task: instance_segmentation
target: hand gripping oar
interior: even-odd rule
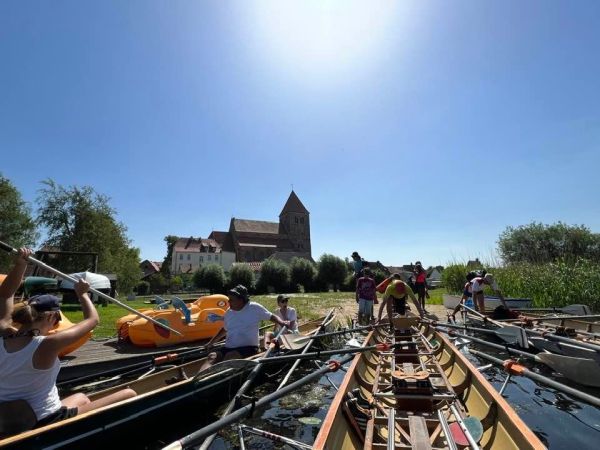
[[[269,357],[271,353],[276,347],[276,343],[280,335],[284,334],[288,327],[283,326],[277,334],[262,358],[256,361],[257,365],[252,371],[244,383],[240,388],[233,399],[222,414],[222,418],[230,414],[233,410],[237,408],[242,397],[252,384],[262,369],[262,362]],[[201,450],[207,450],[210,446],[216,436],[216,433],[208,436],[204,441],[200,447]]]
[[[536,373],[517,363],[513,360],[508,360],[504,361],[482,352],[470,348],[470,353],[504,367],[507,372],[513,375],[518,375],[527,377],[533,380],[546,385],[584,401],[589,404],[600,407],[600,398],[588,394],[555,381]]]
[[[337,371],[340,367],[353,359],[354,355],[349,355],[338,361],[331,361],[326,365],[312,373],[294,382],[271,394],[264,396],[255,403],[244,406],[201,429],[170,444],[162,449],[165,450],[178,450],[196,445],[204,438],[214,434],[224,427],[240,420],[245,417],[255,409],[267,405],[273,401],[283,397],[303,386],[322,377],[325,373]]]
[[[281,389],[288,381],[294,371],[298,366],[300,364],[300,360],[294,362],[294,363],[282,380],[276,390]],[[330,318],[334,313],[335,309],[331,309],[318,328],[316,334],[317,335],[324,329]],[[307,353],[311,346],[314,341],[310,341],[304,348],[301,353],[303,354]],[[299,341],[295,341],[296,343]]]
[[[139,316],[144,318],[149,321],[178,335],[183,336],[180,332],[172,328],[167,325],[156,320],[113,298],[102,292],[90,287],[90,291],[102,298],[118,305]],[[38,260],[31,256],[29,256],[26,260],[48,271],[65,280],[70,281],[75,284],[78,282],[78,279],[64,273]],[[4,242],[0,241],[0,248],[10,253],[17,254],[17,250]]]

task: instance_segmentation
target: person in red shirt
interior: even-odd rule
[[[369,268],[365,268],[361,271],[363,276],[357,279],[356,286],[356,300],[359,305],[358,318],[359,325],[368,325],[373,317],[373,304],[377,301],[376,284]]]

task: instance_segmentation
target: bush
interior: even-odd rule
[[[338,257],[328,254],[323,254],[319,260],[318,265],[318,277],[321,282],[326,285],[331,285],[336,292],[340,287],[344,283],[348,274],[348,268],[346,262]]]
[[[271,288],[277,292],[281,292],[285,291],[289,288],[290,280],[290,269],[288,265],[279,260],[269,258],[261,263],[261,267],[259,283],[261,291],[267,291]]]
[[[375,269],[371,272],[373,272],[373,279],[375,280],[376,284],[379,284],[387,278],[387,276],[382,270],[378,269]]]
[[[169,286],[168,280],[159,272],[149,276],[148,280],[150,287],[150,293],[157,294],[164,294],[167,290]]]
[[[254,275],[249,265],[245,264],[236,264],[230,269],[229,276],[228,285],[233,287],[239,284],[243,285],[250,290],[254,289]]]
[[[470,271],[465,264],[451,264],[446,267],[442,273],[442,281],[448,293],[455,294],[460,294],[463,292],[464,286],[466,282],[466,274]]]
[[[222,266],[215,264],[211,264],[204,266],[194,273],[193,280],[196,287],[207,289],[212,293],[223,291],[225,284],[225,275]]]
[[[150,285],[151,284],[146,281],[140,281],[138,284],[136,289],[137,295],[142,295],[140,296],[147,295],[150,291]]]
[[[171,290],[174,291],[180,291],[183,287],[183,280],[180,276],[176,276],[172,278],[171,277],[170,286]]]
[[[313,263],[307,259],[294,257],[291,261],[290,269],[291,281],[292,285],[301,285],[304,287],[304,291],[306,292],[313,288],[315,279],[317,272]]]

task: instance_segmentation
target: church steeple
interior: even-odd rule
[[[279,216],[279,230],[280,234],[285,235],[289,241],[293,246],[293,251],[311,254],[309,213],[294,191],[292,190]]]
[[[309,214],[308,210],[304,206],[294,191],[292,190],[280,214],[280,218],[284,213],[292,213]]]

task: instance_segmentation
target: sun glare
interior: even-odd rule
[[[334,78],[342,73],[356,74],[368,69],[387,47],[393,35],[394,28],[403,25],[398,23],[401,2],[391,1],[352,1],[305,0],[295,1],[276,0],[261,2],[251,2],[252,6],[245,18],[246,25],[250,27],[260,56],[279,69],[287,71],[301,78],[314,78],[324,80]]]

